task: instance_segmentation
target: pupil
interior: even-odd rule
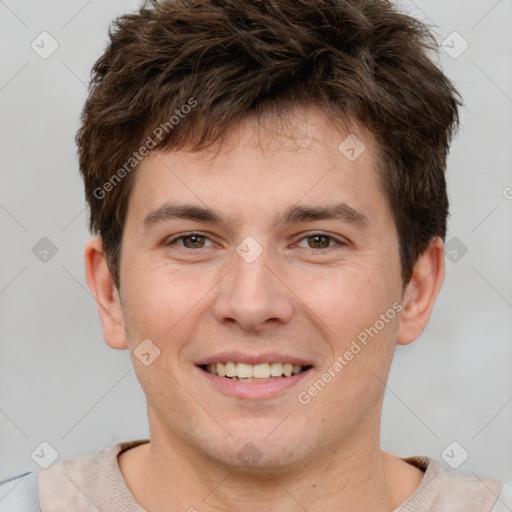
[[[201,236],[197,235],[191,235],[184,239],[190,241],[192,246],[196,247],[201,245]]]
[[[327,240],[327,237],[323,235],[316,235],[312,237],[314,241],[313,244],[317,246],[318,248],[319,244],[323,248],[327,246],[325,243],[322,244],[319,240],[324,239],[324,242]]]

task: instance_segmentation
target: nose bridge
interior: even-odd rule
[[[269,269],[270,259],[268,252],[263,251],[262,253],[253,259],[246,259],[238,253],[233,260],[233,264],[232,289],[238,296],[243,297],[248,296],[257,299],[269,298],[272,294],[273,285],[271,281],[272,274]]]
[[[219,321],[235,321],[247,330],[259,330],[267,320],[276,320],[282,323],[288,322],[293,314],[293,306],[289,291],[272,272],[269,267],[274,267],[272,254],[248,236],[237,248],[233,258],[233,267],[221,284],[215,306],[215,315]]]

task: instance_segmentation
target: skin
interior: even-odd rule
[[[221,146],[198,152],[184,150],[151,154],[140,163],[129,201],[120,260],[120,291],[115,288],[97,237],[89,241],[85,250],[87,282],[97,301],[106,343],[114,349],[130,349],[136,374],[147,398],[151,443],[131,449],[118,457],[121,471],[133,496],[147,511],[259,511],[271,508],[282,511],[321,510],[351,511],[356,510],[389,511],[395,509],[416,490],[424,474],[418,469],[380,448],[380,419],[386,382],[396,344],[409,344],[421,334],[430,316],[444,276],[443,243],[434,238],[415,266],[413,277],[406,288],[402,282],[396,227],[378,175],[374,138],[362,128],[353,127],[351,132],[335,127],[320,111],[300,109],[288,113],[286,121],[269,118],[260,123],[250,118],[232,129]],[[228,349],[253,354],[272,351],[298,355],[314,365],[296,386],[266,399],[251,400],[225,395],[204,376],[195,364],[203,357]],[[297,393],[309,389],[362,332],[377,321],[396,302],[404,308],[305,406],[298,401]],[[342,201],[368,218],[365,228],[337,218],[289,224],[275,224],[274,217],[292,205],[322,206]],[[226,217],[226,225],[187,219],[169,219],[144,230],[143,219],[168,200],[216,209]],[[355,133],[367,149],[352,163],[337,148],[349,133]],[[254,262],[248,264],[235,250],[248,235],[254,238],[264,250]],[[147,367],[132,354],[143,339],[151,339],[161,354]],[[237,454],[250,441],[262,457],[248,468]],[[171,237],[195,230],[207,238],[170,241]],[[332,239],[310,237],[318,231]]]

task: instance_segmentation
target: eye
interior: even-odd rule
[[[347,245],[346,243],[331,236],[323,233],[311,233],[301,239],[307,241],[309,248],[314,249],[327,249],[332,247],[336,245],[341,246]],[[334,242],[332,246],[330,242]]]
[[[167,241],[165,245],[177,245],[177,242],[183,242],[183,245],[179,245],[180,248],[191,249],[200,249],[208,246],[204,244],[210,240],[204,235],[197,233],[190,233],[188,234],[181,235]],[[210,246],[214,245],[210,241]]]

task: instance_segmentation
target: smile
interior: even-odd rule
[[[228,361],[202,365],[201,368],[211,374],[237,381],[253,382],[273,380],[285,377],[287,378],[301,373],[309,368],[309,366],[295,365],[297,364],[275,362],[271,363],[249,364],[241,362],[236,362]]]

